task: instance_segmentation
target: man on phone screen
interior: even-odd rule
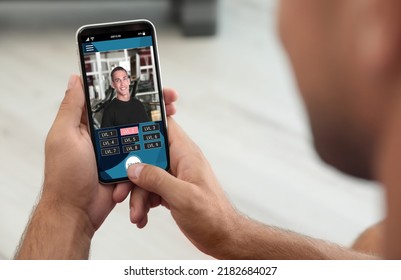
[[[127,71],[122,67],[118,66],[113,69],[111,73],[112,86],[116,92],[116,96],[110,103],[106,105],[103,115],[101,125],[102,128],[109,127],[146,122],[151,121],[143,105],[140,101],[130,94],[130,79]]]

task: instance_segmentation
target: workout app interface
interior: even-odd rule
[[[129,165],[141,162],[158,166],[164,169],[168,168],[167,144],[163,116],[164,112],[160,101],[161,97],[156,57],[151,31],[146,29],[138,31],[126,31],[115,34],[106,34],[81,37],[81,50],[84,57],[85,69],[84,77],[89,95],[92,120],[92,138],[95,146],[100,181],[107,182],[119,181],[127,177],[126,169]]]

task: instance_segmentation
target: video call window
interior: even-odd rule
[[[90,101],[95,129],[105,127],[117,125],[104,120],[103,117],[107,118],[107,113],[113,105],[111,104],[117,102],[119,91],[127,86],[130,96],[136,104],[136,110],[142,111],[142,106],[147,118],[143,117],[137,119],[140,121],[133,120],[133,122],[153,121],[157,121],[161,120],[161,111],[159,103],[158,85],[157,80],[154,60],[152,46],[139,48],[100,52],[93,53],[85,55],[85,68],[87,76],[87,82],[89,87]],[[124,71],[116,71],[122,77],[112,81],[111,74],[114,68],[126,70],[126,75],[122,75]]]

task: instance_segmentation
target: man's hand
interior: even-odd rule
[[[42,194],[39,202],[33,214],[16,258],[29,259],[82,259],[88,257],[90,242],[96,229],[100,226],[115,205],[113,198],[114,186],[103,186],[98,183],[95,158],[93,149],[86,125],[85,106],[85,100],[81,81],[79,76],[71,76],[66,93],[54,122],[47,137],[45,147],[45,170]]]
[[[233,234],[242,216],[238,215],[228,200],[213,172],[211,167],[199,148],[192,141],[172,118],[168,119],[169,130],[171,174],[157,167],[141,164],[132,165],[128,170],[128,175],[131,181],[141,188],[161,196],[151,195],[145,209],[161,204],[169,208],[173,217],[182,231],[194,245],[207,254],[219,257],[226,250],[225,246],[231,243]]]
[[[65,96],[53,125],[49,132],[45,146],[45,173],[43,191],[41,201],[58,205],[65,207],[67,212],[77,211],[86,214],[92,228],[92,234],[99,227],[116,204],[111,197],[115,186],[102,186],[98,181],[95,157],[93,148],[86,124],[85,101],[81,82],[79,76],[72,76]]]
[[[98,179],[94,151],[88,131],[86,120],[85,101],[82,84],[80,77],[74,75],[70,79],[66,93],[52,127],[49,132],[45,146],[45,170],[44,183],[41,197],[28,226],[16,257],[24,259],[82,259],[88,257],[91,238],[117,203],[122,201],[127,197],[133,186],[131,182],[114,185],[103,185],[98,183]],[[168,88],[165,92],[167,114],[175,114],[175,109],[173,102],[177,99],[177,92]],[[131,200],[137,201],[139,205],[145,205],[148,197],[147,192],[143,191],[135,191],[135,195],[131,195]],[[142,222],[141,226],[147,224]]]
[[[131,181],[141,188],[152,193],[143,208],[148,211],[150,207],[162,204],[171,210],[172,215],[180,229],[193,244],[203,252],[216,258],[229,259],[365,259],[374,258],[375,256],[364,254],[324,241],[301,235],[287,230],[283,230],[254,221],[236,212],[226,197],[215,176],[209,164],[200,150],[183,131],[171,117],[169,123],[169,132],[171,167],[171,174],[157,167],[143,164],[131,165],[128,170],[128,175]]]
[[[85,103],[81,81],[78,76],[73,76],[61,106],[55,122],[49,133],[46,143],[45,156],[45,179],[43,191],[43,199],[62,200],[64,205],[78,208],[88,214],[88,217],[92,224],[94,230],[97,230],[107,216],[114,207],[116,202],[120,202],[125,199],[132,187],[132,184],[123,183],[117,185],[115,190],[113,185],[102,186],[98,183],[95,158],[93,149],[86,122],[86,115],[84,107]],[[166,110],[168,115],[175,114],[175,109],[174,102],[177,98],[177,93],[171,89],[165,89],[165,94]],[[133,195],[140,205],[142,201],[147,199],[147,193],[142,191],[135,191]],[[113,190],[115,193],[113,197]]]

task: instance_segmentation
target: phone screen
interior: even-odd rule
[[[99,179],[102,183],[110,183],[128,180],[126,170],[129,165],[141,162],[158,166],[166,170],[169,168],[169,156],[168,151],[167,128],[159,65],[155,30],[152,24],[145,20],[92,25],[81,27],[77,32],[77,38],[83,81],[85,90],[90,132],[96,156]]]

